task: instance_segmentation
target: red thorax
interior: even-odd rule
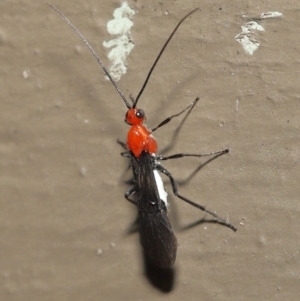
[[[147,152],[151,154],[156,154],[157,150],[157,143],[154,137],[152,137],[151,132],[144,123],[145,118],[145,114],[143,110],[134,108],[128,110],[126,114],[125,122],[132,126],[128,132],[127,139],[127,146],[129,150],[133,153],[135,157],[139,157],[142,152],[143,151]]]

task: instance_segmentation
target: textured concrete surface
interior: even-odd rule
[[[0,300],[220,300],[224,301],[299,300],[300,270],[299,201],[300,189],[299,152],[300,98],[299,82],[300,24],[298,1],[153,1],[130,1],[130,5],[136,12],[131,32],[135,47],[129,57],[127,74],[117,83],[125,94],[137,94],[150,67],[166,39],[177,23],[186,13],[199,6],[199,10],[183,24],[163,55],[138,105],[146,111],[149,126],[155,126],[166,117],[178,112],[199,96],[199,103],[184,124],[169,153],[186,152],[204,153],[230,147],[230,153],[206,165],[184,185],[180,186],[180,192],[230,220],[239,229],[236,233],[211,221],[210,217],[171,196],[171,188],[166,178],[166,187],[170,196],[170,220],[174,226],[179,244],[174,270],[162,273],[145,266],[137,233],[127,234],[136,218],[136,209],[122,197],[128,186],[123,179],[130,179],[130,171],[126,172],[127,161],[118,154],[123,150],[116,143],[117,138],[125,140],[128,127],[123,121],[126,108],[110,83],[106,81],[97,63],[78,37],[43,1],[15,1],[0,1],[0,209]],[[53,1],[53,4],[66,14],[90,42],[105,64],[109,65],[103,41],[110,39],[105,27],[119,1]],[[261,44],[251,57],[234,38],[241,32],[241,26],[254,18],[266,31],[254,32],[252,37]],[[206,159],[186,158],[164,163],[177,180],[184,180]],[[160,148],[167,147],[181,118],[158,130],[156,135]],[[277,10],[284,15],[280,18],[257,20],[261,13]],[[203,218],[207,221],[185,230],[186,226]]]

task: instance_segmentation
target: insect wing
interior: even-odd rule
[[[144,249],[145,255],[154,263],[158,266],[162,268],[167,268],[171,267],[174,263],[176,258],[177,244],[177,240],[175,236],[165,210],[161,210],[154,214],[150,214],[145,210],[141,209],[139,210],[140,230],[140,237],[141,243]]]

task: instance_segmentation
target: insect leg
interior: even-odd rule
[[[121,145],[126,151],[127,149],[126,143],[125,143],[122,141],[118,139],[117,138],[117,143]]]
[[[173,192],[177,197],[195,207],[205,212],[206,212],[214,217],[221,223],[235,231],[237,230],[237,228],[223,218],[219,216],[215,213],[207,209],[206,208],[206,207],[196,203],[190,200],[179,194],[178,190],[178,186],[173,177],[164,167],[158,164],[155,167],[157,170],[165,174],[165,175],[169,177],[172,187]]]
[[[194,107],[198,101],[199,99],[199,97],[197,97],[194,101],[183,110],[180,112],[169,117],[164,120],[159,124],[157,126],[150,130],[152,132],[156,131],[157,129],[170,122],[174,117],[178,117],[179,116],[189,109],[191,109],[188,111],[191,111]]]
[[[119,153],[122,155],[120,156],[131,158],[132,157],[130,153],[127,151]]]
[[[133,204],[137,206],[137,202],[134,200],[129,198],[131,194],[132,194],[136,191],[136,187],[134,186],[131,187],[126,191],[124,195],[127,200]]]
[[[175,159],[185,157],[201,157],[214,155],[216,156],[220,156],[229,152],[229,149],[225,149],[220,151],[208,153],[203,154],[199,154],[181,153],[168,156],[163,156],[157,155],[157,160],[164,160]]]

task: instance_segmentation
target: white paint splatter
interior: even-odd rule
[[[258,40],[255,35],[255,31],[265,31],[265,30],[262,25],[255,21],[251,21],[244,24],[246,25],[241,26],[242,30],[242,32],[238,34],[235,38],[238,42],[242,44],[244,51],[248,54],[252,55],[258,48],[260,44]],[[276,12],[268,12],[266,13],[262,13],[258,19],[262,20],[264,19],[280,17],[282,16],[282,13]]]
[[[241,26],[242,30],[242,32],[238,34],[235,38],[239,43],[241,43],[246,53],[252,55],[258,48],[260,44],[258,40],[256,38],[254,34],[254,30],[260,31],[264,31],[264,28],[259,24],[255,21],[251,21],[244,24],[246,25]]]
[[[278,17],[282,17],[282,13],[278,12],[269,12],[265,13],[262,13],[260,17],[262,18],[260,19],[274,18]]]
[[[238,112],[239,108],[239,99],[236,99],[236,109]]]
[[[115,18],[111,20],[107,23],[107,31],[112,35],[116,36],[116,38],[103,42],[103,46],[107,48],[112,48],[109,53],[108,57],[112,64],[109,70],[110,74],[116,81],[120,80],[121,76],[126,73],[127,68],[126,65],[126,59],[129,54],[134,47],[134,44],[131,39],[130,35],[130,31],[133,25],[133,23],[131,19],[136,12],[128,6],[127,2],[123,2],[122,6],[114,10],[113,17]]]
[[[24,79],[25,79],[29,78],[30,72],[29,70],[24,70],[22,73]]]

